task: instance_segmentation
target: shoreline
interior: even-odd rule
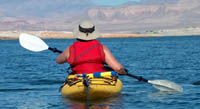
[[[65,32],[49,31],[5,31],[7,32],[3,31],[5,32],[0,32],[0,40],[15,40],[19,39],[19,35],[22,33],[25,33],[33,35],[39,37],[43,39],[72,39],[74,38],[72,32]],[[103,34],[98,38],[120,38],[135,37],[154,37],[152,36],[151,36],[143,34],[131,34],[115,33],[105,33],[107,34]]]
[[[102,35],[98,38],[119,38],[136,37],[158,37],[175,36],[200,36],[200,27],[192,27],[188,28],[175,29],[157,30],[156,31],[152,30],[143,32],[131,33],[102,33]],[[72,32],[64,31],[0,31],[0,40],[18,40],[21,33],[25,33],[29,34],[34,35],[43,39],[72,39],[74,38]]]

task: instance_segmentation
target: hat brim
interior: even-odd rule
[[[90,33],[88,33],[88,36],[86,33],[80,32],[78,27],[74,28],[73,32],[73,36],[76,38],[84,40],[93,40],[99,37],[100,37],[101,34],[96,30],[94,32]]]

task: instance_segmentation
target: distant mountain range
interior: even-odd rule
[[[81,21],[86,20],[92,20],[96,24],[100,31],[110,33],[110,32],[121,33],[132,33],[140,31],[145,31],[161,29],[177,28],[188,27],[200,27],[200,21],[199,23],[200,15],[200,4],[199,0],[143,0],[139,3],[133,2],[129,2],[119,6],[112,7],[106,6],[102,6],[95,4],[90,0],[72,0],[0,0],[0,31],[15,30],[20,30],[43,31],[72,31],[73,27]]]

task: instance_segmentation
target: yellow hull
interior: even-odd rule
[[[69,98],[74,99],[99,99],[111,97],[120,93],[122,89],[122,83],[118,78],[114,78],[110,76],[105,78],[89,78],[89,82],[90,84],[88,89],[84,86],[83,82],[83,78],[82,77],[77,79],[75,75],[71,75],[67,77],[69,78],[68,79],[69,83],[65,84],[64,85],[61,90],[62,95]]]

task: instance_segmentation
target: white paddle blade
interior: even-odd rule
[[[21,46],[27,49],[32,51],[37,52],[41,51],[46,50],[49,48],[47,44],[42,40],[38,37],[28,34],[24,33],[21,33],[19,37],[19,41]]]
[[[183,88],[175,83],[167,80],[149,80],[148,83],[151,83],[153,86],[161,91],[170,91],[183,92]]]

